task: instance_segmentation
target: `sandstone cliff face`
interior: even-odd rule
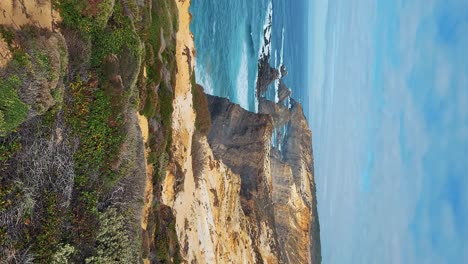
[[[249,221],[242,212],[239,196],[241,181],[238,175],[221,162],[215,159],[205,137],[195,132],[195,114],[193,110],[190,78],[193,71],[193,66],[189,57],[193,47],[193,41],[189,28],[189,16],[188,9],[190,1],[181,2],[177,2],[179,13],[179,30],[177,34],[177,42],[176,53],[178,70],[173,102],[174,110],[173,114],[171,155],[167,173],[162,185],[161,202],[172,209],[175,217],[175,227],[181,247],[181,257],[189,263],[256,263],[256,257],[250,235],[251,229]]]
[[[271,230],[267,235],[271,249],[280,263],[320,263],[320,245],[316,243],[319,235],[315,196],[315,186],[313,180],[313,161],[311,143],[311,134],[300,105],[293,101],[291,110],[280,104],[276,104],[263,98],[259,102],[259,108],[260,114],[251,113],[225,99],[209,96],[209,102],[213,127],[208,138],[216,158],[220,160],[241,176],[242,185],[241,198],[243,211],[250,220],[251,225],[261,232],[253,235],[252,239],[256,241],[267,234],[262,233],[262,222]],[[275,147],[271,147],[271,142],[273,131],[283,131],[277,133]]]
[[[316,202],[316,194],[313,170],[312,135],[300,105],[291,99],[291,107],[288,112],[275,112],[270,114],[280,120],[285,119],[284,115],[290,116],[281,133],[277,134],[277,147],[271,153],[271,157],[273,185],[273,195],[276,225],[281,247],[290,263],[321,263],[319,226]],[[274,122],[278,125],[277,130],[281,129],[282,122]],[[275,108],[259,107],[264,110],[275,110]]]
[[[241,198],[242,208],[252,227],[252,238],[256,243],[254,247],[260,259],[268,260],[267,263],[283,262],[276,235],[272,199],[272,181],[269,155],[271,147],[270,142],[273,129],[272,118],[268,115],[258,115],[247,111],[223,98],[209,96],[209,105],[212,121],[212,128],[208,138],[216,158],[222,161],[241,177]]]
[[[177,35],[177,80],[174,90],[171,151],[167,172],[162,182],[161,203],[171,209],[175,218],[175,228],[180,245],[181,256],[187,263],[319,263],[319,249],[312,238],[318,234],[316,227],[315,187],[313,181],[311,135],[300,106],[294,103],[292,109],[263,99],[259,106],[262,114],[251,113],[223,98],[208,96],[208,103],[211,116],[211,130],[207,136],[200,134],[195,127],[196,115],[193,104],[191,75],[194,67],[190,56],[193,52],[193,41],[188,25],[190,1],[177,2],[179,13],[179,31]],[[260,86],[266,89],[271,80],[278,77],[278,70],[270,68]],[[278,133],[276,144],[272,144],[273,133]]]

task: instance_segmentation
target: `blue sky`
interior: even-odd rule
[[[310,110],[308,117],[312,127],[316,177],[321,228],[323,263],[468,263],[468,229],[465,224],[468,218],[468,1],[411,0],[407,1],[345,0],[315,1],[310,2],[309,26],[310,86],[309,90]]]

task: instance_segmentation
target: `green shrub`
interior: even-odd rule
[[[31,71],[33,67],[33,64],[32,64],[30,55],[23,51],[24,50],[17,49],[13,52],[12,57],[12,61],[11,63],[13,67],[14,68],[22,71],[26,70],[27,71]]]
[[[56,0],[54,4],[56,8],[60,10],[63,25],[68,28],[78,30],[84,38],[91,40],[93,46],[91,57],[91,64],[94,68],[100,66],[103,58],[110,54],[121,54],[126,48],[136,56],[140,54],[140,43],[138,37],[134,31],[131,19],[123,14],[123,10],[120,1],[115,1],[114,7],[111,0],[104,0],[99,3],[97,14],[90,14],[88,8],[88,1],[78,0]],[[108,23],[109,17],[112,17],[112,23]]]
[[[95,248],[96,248],[96,255],[86,259],[86,263],[95,263],[99,264],[104,263],[108,264],[119,263],[137,263],[135,251],[135,247],[129,237],[125,228],[125,219],[115,208],[111,208],[99,215],[99,228],[97,236]]]
[[[9,159],[13,157],[14,154],[21,150],[22,146],[21,142],[20,142],[19,138],[15,138],[14,140],[7,140],[5,139],[0,141],[0,172],[5,164]]]
[[[38,219],[40,223],[39,233],[35,236],[35,243],[32,249],[36,256],[39,263],[49,263],[53,256],[55,249],[56,249],[62,234],[61,229],[63,222],[63,216],[61,215],[60,206],[58,203],[58,197],[57,193],[53,192],[49,192],[44,194],[41,198],[45,205],[44,209],[41,213],[41,217]]]
[[[131,52],[135,56],[139,56],[141,52],[140,47],[140,42],[138,36],[134,31],[132,22],[130,18],[123,15],[123,10],[120,1],[116,1],[112,18],[112,22],[106,28],[102,29],[95,27],[92,33],[92,39],[93,47],[91,59],[91,63],[94,67],[100,65],[104,57],[110,54],[114,54],[118,55],[127,50]]]
[[[55,71],[51,64],[49,56],[45,53],[39,50],[35,50],[33,55],[34,57],[35,62],[38,67],[39,72],[45,75],[48,80],[57,80],[59,76],[59,73]]]
[[[73,131],[80,139],[80,144],[79,148],[75,153],[75,158],[76,170],[78,175],[88,175],[98,171],[104,176],[100,179],[107,185],[111,185],[115,181],[117,176],[110,168],[110,163],[114,161],[119,152],[119,148],[123,141],[124,137],[122,134],[121,127],[123,121],[119,114],[113,111],[110,96],[106,95],[102,89],[94,89],[88,86],[79,79],[70,84],[70,90],[72,101],[66,109],[66,119],[72,127]],[[112,119],[116,119],[111,123]]]
[[[68,28],[80,30],[84,37],[90,37],[91,34],[96,24],[92,21],[91,17],[83,15],[83,11],[89,1],[77,0],[53,0],[53,4],[55,9],[59,10],[63,25]]]
[[[157,96],[154,91],[152,88],[148,89],[143,108],[140,112],[140,114],[144,115],[145,117],[150,118],[154,117],[157,111],[158,100]]]
[[[162,123],[165,129],[166,152],[170,153],[171,140],[172,134],[172,124],[173,102],[173,96],[172,92],[167,89],[164,84],[164,82],[162,82],[159,90],[160,106],[160,114]]]
[[[68,244],[62,245],[64,244],[60,244],[57,249],[57,250],[52,257],[52,261],[51,264],[66,264],[71,263],[70,260],[71,256],[76,253],[76,249],[72,246]]]
[[[106,27],[108,21],[112,14],[114,5],[114,0],[102,0],[98,5],[98,9],[95,20],[97,25],[97,27],[102,29]]]
[[[0,80],[0,122],[0,136],[5,136],[10,133],[16,130],[18,126],[22,124],[26,119],[28,112],[28,105],[22,101],[19,97],[16,89],[21,83],[21,81],[17,75],[13,75],[5,80]]]
[[[211,126],[211,116],[208,107],[208,103],[207,98],[203,90],[204,89],[200,85],[192,86],[193,103],[194,109],[196,114],[195,125],[196,130],[200,132],[201,134],[206,135],[209,133]]]
[[[5,41],[8,45],[11,50],[13,42],[13,41],[15,38],[15,36],[12,30],[9,29],[2,25],[0,25],[0,34],[1,36]]]

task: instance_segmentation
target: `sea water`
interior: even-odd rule
[[[255,90],[258,68],[258,59],[262,51],[264,30],[271,14],[271,45],[268,49],[270,53],[270,64],[278,69],[281,63],[285,64],[288,74],[283,81],[293,90],[293,97],[300,102],[306,99],[308,89],[306,72],[307,68],[307,13],[308,5],[306,0],[199,0],[192,0],[190,10],[193,15],[191,29],[194,34],[196,51],[196,81],[203,86],[207,93],[227,98],[234,102],[251,111],[255,111]],[[275,83],[270,90],[270,96],[275,97]],[[308,107],[306,103],[304,106],[306,114]]]

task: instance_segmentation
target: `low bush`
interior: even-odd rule
[[[21,81],[17,75],[13,75],[5,80],[0,80],[0,137],[5,136],[10,133],[16,130],[18,126],[22,124],[26,119],[28,112],[28,105],[21,100],[18,95],[16,88],[21,85]]]
[[[208,101],[203,89],[203,87],[199,85],[194,85],[196,86],[192,86],[193,104],[196,115],[195,126],[196,130],[203,135],[207,135],[211,128],[211,117],[208,106]]]
[[[96,251],[95,255],[86,259],[86,263],[94,263],[98,264],[103,263],[111,264],[124,263],[137,263],[137,257],[135,253],[135,245],[133,245],[127,233],[125,226],[125,218],[115,208],[111,208],[99,215],[99,228],[95,245]]]
[[[79,79],[70,84],[71,99],[74,101],[68,103],[70,107],[66,108],[66,119],[72,127],[73,131],[80,139],[80,145],[75,155],[75,161],[77,174],[89,175],[95,172],[100,172],[104,177],[101,178],[102,182],[110,184],[116,180],[115,172],[110,169],[110,165],[115,159],[118,154],[120,145],[123,143],[124,136],[122,134],[121,127],[123,120],[121,119],[114,120],[117,114],[112,112],[111,102],[111,98],[105,94],[103,90],[94,88],[88,86]]]
[[[0,25],[0,35],[5,41],[8,45],[11,50],[12,46],[15,36],[12,30],[2,25]]]
[[[70,260],[74,253],[75,254],[76,253],[76,249],[72,246],[68,244],[63,245],[62,243],[61,245],[59,245],[56,251],[52,257],[52,261],[51,264],[65,264],[72,263]]]

